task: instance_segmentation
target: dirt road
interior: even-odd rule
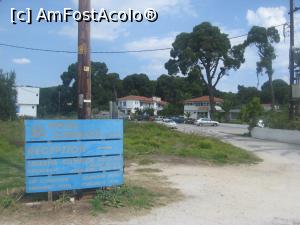
[[[174,203],[165,207],[156,209],[146,216],[132,219],[124,223],[117,222],[116,224],[137,225],[159,224],[168,225],[196,224],[201,225],[285,225],[295,225],[300,224],[300,146],[264,141],[233,135],[232,134],[246,131],[246,128],[229,126],[229,128],[222,126],[216,129],[208,127],[200,128],[195,126],[185,125],[180,125],[179,130],[186,132],[200,133],[217,137],[226,141],[254,152],[265,161],[258,165],[246,166],[237,166],[215,167],[191,165],[172,165],[160,164],[154,166],[163,170],[163,174],[167,176],[169,181],[173,183],[174,187],[179,188],[186,198],[181,201]]]

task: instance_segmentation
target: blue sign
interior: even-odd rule
[[[71,190],[92,188],[109,187],[123,184],[124,163],[123,156],[123,120],[27,120],[25,123],[25,155],[26,193],[33,193]]]

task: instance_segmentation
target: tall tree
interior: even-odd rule
[[[289,85],[285,81],[280,79],[277,79],[273,81],[273,85],[272,85],[274,90],[275,100],[276,104],[282,104],[280,105],[288,104],[289,94]],[[263,103],[270,103],[272,98],[272,97],[270,94],[270,85],[269,81],[268,81],[264,83],[261,88],[261,99]]]
[[[14,72],[7,73],[3,73],[3,72],[4,71],[0,70],[0,119],[3,120],[11,120],[15,118],[16,116],[16,99],[15,80],[16,76]]]
[[[108,73],[108,69],[105,63],[99,62],[91,62],[92,90],[92,100],[93,108],[99,108],[101,107],[107,110],[108,106],[108,102],[116,100],[117,96],[118,98],[122,92],[122,86],[121,81],[118,74],[114,73]],[[77,64],[72,64],[67,68],[69,69],[60,76],[64,84],[61,87],[62,96],[67,99],[64,102],[67,104],[66,102],[72,103],[73,107],[75,108],[77,104]]]
[[[241,105],[246,104],[252,100],[254,97],[259,98],[260,96],[260,91],[255,87],[247,87],[240,85],[238,87],[238,95],[237,93],[239,104]]]
[[[155,83],[151,82],[147,75],[145,74],[131,74],[133,75],[129,75],[123,79],[123,90],[125,95],[139,95],[148,97],[152,97],[154,95],[155,91]]]
[[[270,85],[270,90],[272,105],[272,109],[274,109],[275,103],[275,97],[273,85],[273,76],[274,72],[273,67],[273,62],[276,58],[275,50],[273,44],[275,43],[279,43],[280,41],[280,36],[277,29],[273,27],[271,28],[266,28],[257,26],[253,26],[251,30],[249,31],[247,39],[244,44],[247,46],[255,45],[256,46],[258,50],[258,54],[260,59],[261,60],[257,62],[257,75],[261,74],[266,73],[268,77]]]
[[[236,70],[240,68],[241,64],[245,61],[244,56],[244,45],[240,45],[232,47],[227,34],[222,33],[218,27],[212,25],[208,22],[205,22],[195,27],[191,33],[182,33],[177,36],[170,54],[171,58],[165,65],[166,69],[168,70],[169,74],[174,75],[180,73],[187,75],[191,73],[197,73],[205,83],[208,89],[212,115],[215,111],[214,92],[220,80],[226,75],[228,75],[228,71],[232,69]]]

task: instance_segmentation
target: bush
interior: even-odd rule
[[[286,110],[279,112],[272,112],[272,111],[265,113],[264,117],[265,125],[270,128],[277,129],[283,129],[296,130],[300,130],[300,118],[295,119],[297,120],[291,121],[289,120],[288,111]]]

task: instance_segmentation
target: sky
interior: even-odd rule
[[[91,0],[93,9],[124,10],[130,8],[143,11],[148,8],[154,8],[159,14],[158,20],[153,23],[146,22],[138,23],[93,23],[91,36],[92,46],[92,51],[115,51],[163,48],[171,47],[177,35],[182,32],[191,32],[193,27],[203,22],[208,21],[217,26],[231,37],[247,33],[253,25],[268,27],[288,22],[289,0],[253,0],[249,1],[231,0],[155,0],[148,1],[136,0]],[[34,21],[32,25],[21,23],[15,25],[10,22],[11,8],[19,10],[32,9],[35,15],[42,8],[49,10],[63,10],[63,8],[70,8],[77,10],[77,0],[62,0],[58,1],[48,0],[39,1],[33,0],[1,0],[0,5],[0,43],[38,48],[77,51],[77,23],[71,20],[67,23],[39,23]],[[61,84],[60,76],[68,67],[72,63],[77,62],[77,54],[37,52],[0,46],[0,68],[6,71],[15,71],[17,75],[17,85],[27,85],[41,87],[47,87]],[[167,74],[164,65],[170,57],[170,51],[161,51],[157,52],[120,54],[94,54],[90,57],[95,61],[106,62],[110,72],[119,73],[121,78],[134,73],[146,73],[150,79],[155,79],[162,74]],[[217,86],[219,90],[237,92],[237,85],[252,86],[257,86],[256,65],[258,58],[256,49],[252,47],[247,50],[245,55],[246,61],[238,71],[229,71],[229,76],[224,77]],[[281,42],[276,45],[277,58],[274,62],[274,79],[280,79],[289,80],[288,64],[289,60],[289,36],[284,37],[284,30],[280,27]],[[296,45],[300,47],[300,15],[296,13]],[[245,38],[231,39],[233,45],[243,42]],[[267,76],[259,76],[259,86],[267,80]],[[296,5],[300,6],[300,0],[296,0]]]

